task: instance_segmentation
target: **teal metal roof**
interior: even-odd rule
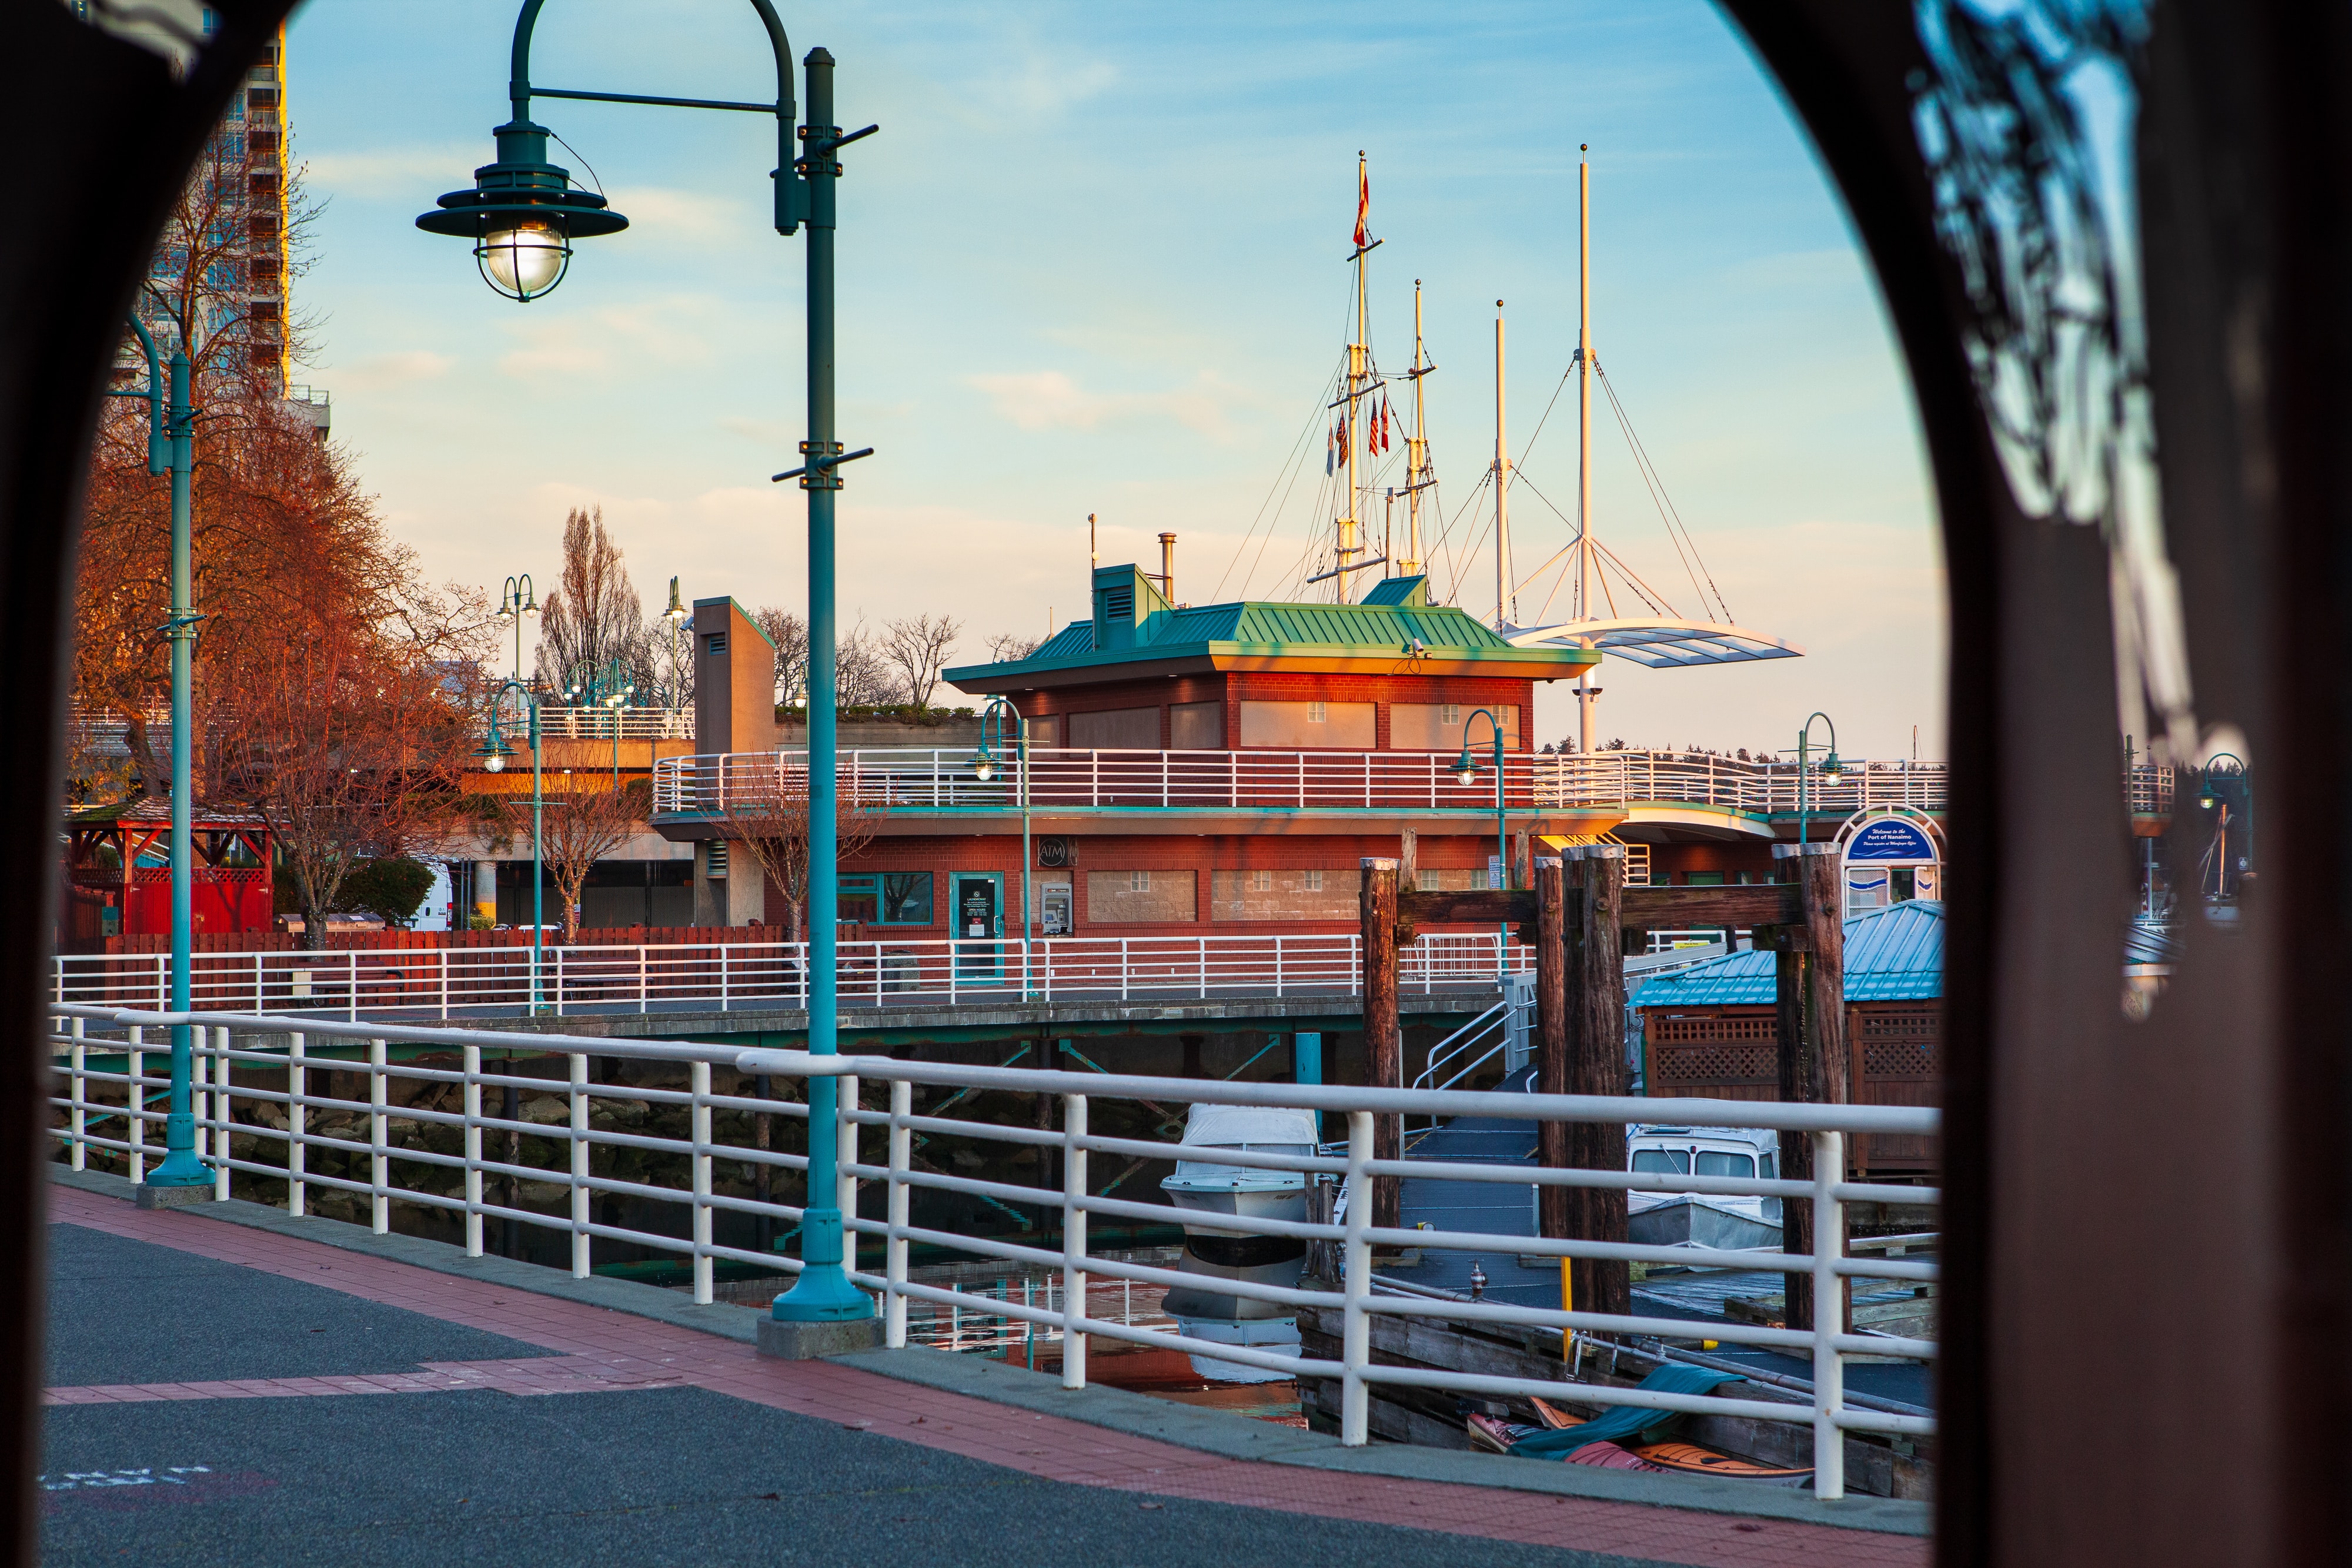
[[[1939,901],[1913,900],[1898,903],[1844,922],[1845,998],[1850,1002],[1934,999],[1942,996],[1944,906]],[[1643,1008],[1773,1005],[1775,998],[1776,956],[1769,950],[1737,953],[1647,981],[1628,999],[1631,1006]]]
[[[1024,660],[948,668],[944,674],[950,684],[1090,666],[1209,656],[1355,656],[1431,657],[1453,663],[1491,661],[1499,664],[1559,664],[1563,675],[1594,661],[1591,654],[1579,650],[1516,648],[1464,610],[1413,602],[1340,604],[1237,601],[1160,611],[1139,621],[1128,646],[1097,647],[1095,620],[1073,621]]]

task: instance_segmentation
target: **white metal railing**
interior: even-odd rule
[[[198,953],[192,957],[190,1000],[194,1009],[334,1018],[394,1017],[449,1019],[529,1013],[534,1007],[554,1015],[805,1008],[807,945],[777,942],[544,946],[535,966],[530,946]],[[1250,936],[867,940],[838,944],[835,988],[843,1008],[874,1008],[940,1003],[1346,995],[1361,990],[1360,936],[1350,932]],[[1400,952],[1400,986],[1408,994],[1493,985],[1500,973],[1532,968],[1533,949],[1494,930],[1425,933]],[[169,1006],[169,954],[55,956],[49,998],[55,1003],[151,1009]]]
[[[1812,1141],[1812,1179],[1752,1179],[1372,1157],[1376,1113],[1631,1124],[1656,1114],[1654,1101],[1132,1077],[588,1038],[378,1025],[311,1024],[287,1041],[282,1019],[196,1015],[193,1073],[196,1148],[226,1198],[234,1175],[285,1184],[288,1212],[303,1213],[312,1188],[363,1199],[373,1229],[388,1233],[394,1203],[462,1216],[468,1256],[484,1252],[486,1220],[505,1219],[568,1234],[572,1275],[586,1278],[597,1239],[690,1258],[697,1302],[710,1302],[720,1260],[797,1273],[797,1260],[719,1240],[719,1221],[801,1220],[802,1207],[719,1192],[716,1166],[807,1172],[803,1155],[717,1140],[716,1112],[807,1117],[806,1104],[719,1092],[714,1073],[839,1076],[837,1203],[853,1235],[883,1242],[882,1271],[852,1268],[852,1281],[878,1298],[888,1347],[909,1343],[909,1305],[928,1302],[1035,1324],[1060,1337],[1064,1385],[1085,1386],[1089,1338],[1181,1351],[1341,1385],[1342,1443],[1365,1444],[1371,1386],[1412,1386],[1740,1416],[1811,1427],[1816,1495],[1843,1495],[1846,1433],[1930,1436],[1933,1417],[1850,1406],[1843,1393],[1845,1355],[1932,1360],[1934,1341],[1850,1332],[1843,1318],[1848,1281],[1864,1278],[1924,1284],[1938,1278],[1932,1260],[1858,1257],[1842,1245],[1846,1202],[1936,1204],[1935,1190],[1845,1181],[1844,1139],[1857,1134],[1935,1136],[1940,1115],[1927,1108],[1676,1100],[1678,1119],[1805,1133]],[[1089,1252],[1090,1221],[1170,1222],[1171,1207],[1094,1192],[1090,1156],[1164,1161],[1177,1145],[1090,1134],[1089,1103],[1095,1099],[1304,1107],[1345,1118],[1344,1158],[1221,1149],[1221,1161],[1342,1183],[1333,1223],[1217,1215],[1218,1231],[1336,1245],[1343,1260],[1339,1288],[1219,1280],[1219,1291],[1281,1306],[1338,1309],[1344,1328],[1339,1359],[1212,1342],[1094,1312],[1095,1284],[1108,1279],[1162,1288],[1197,1280],[1178,1270]],[[1402,1177],[1772,1198],[1809,1205],[1819,1246],[1809,1255],[1375,1227],[1371,1184]],[[1813,1329],[1556,1309],[1384,1291],[1371,1278],[1374,1248],[1406,1248],[1785,1272],[1813,1301]],[[1769,1348],[1811,1357],[1806,1403],[1759,1385],[1758,1397],[1685,1395],[1373,1361],[1370,1328],[1375,1317],[1543,1328],[1568,1336],[1651,1336]],[[74,1169],[99,1156],[144,1175],[167,1030],[191,1015],[53,1008],[55,1135]],[[1020,1301],[909,1278],[909,1244],[931,1244],[1061,1276],[1055,1298]],[[940,1194],[1059,1212],[1064,1245],[1057,1250],[914,1223],[914,1200]],[[1059,1155],[1059,1186],[1018,1186],[916,1165],[917,1132]],[[944,1115],[977,1090],[1053,1096],[1061,1107],[1059,1130]],[[494,1179],[556,1186],[564,1207],[554,1214],[493,1200]],[[626,1149],[664,1160],[632,1181],[596,1169],[597,1154]],[[596,1197],[634,1200],[660,1222],[600,1223],[591,1205]],[[317,1092],[311,1071],[363,1076],[365,1098]],[[538,1145],[539,1160],[494,1157],[485,1137],[511,1134]],[[530,1094],[514,1117],[485,1113],[485,1090]],[[614,1060],[635,1063],[640,1082],[598,1082],[591,1069]],[[519,1071],[514,1055],[562,1063],[562,1078]],[[885,1135],[881,1163],[865,1157],[858,1138],[868,1127]],[[918,1085],[953,1092],[927,1113],[915,1109]],[[655,1117],[683,1113],[683,1135],[653,1131]],[[864,1184],[884,1186],[881,1203],[860,1206]],[[887,1108],[865,1104],[867,1088],[881,1087]]]
[[[540,708],[541,732],[546,738],[610,740],[616,737],[629,740],[696,738],[694,707],[547,706]],[[510,722],[504,732],[510,744],[520,739]]]
[[[1029,762],[1031,805],[1038,812],[1134,809],[1493,810],[1496,786],[1489,770],[1464,785],[1454,776],[1453,753],[1355,751],[1170,751],[1034,748]],[[1515,754],[1505,758],[1505,803],[1514,810],[1672,802],[1709,805],[1760,815],[1797,810],[1797,766],[1683,753],[1612,751],[1580,755]],[[971,748],[846,749],[838,754],[841,788],[875,806],[895,810],[1001,811],[1018,809],[1016,768],[1001,758],[986,780],[977,776]],[[784,750],[660,758],[654,770],[656,813],[715,815],[804,790],[806,752]],[[1809,810],[1843,815],[1868,806],[1906,805],[1937,812],[1947,807],[1946,766],[1939,763],[1851,763],[1834,783],[1815,774],[1806,789]]]

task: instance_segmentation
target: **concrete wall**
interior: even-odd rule
[[[704,754],[767,750],[775,747],[774,695],[774,648],[751,617],[731,598],[697,600],[693,621],[697,670],[695,751]]]

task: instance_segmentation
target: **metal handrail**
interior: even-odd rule
[[[1860,1277],[1925,1284],[1939,1277],[1934,1261],[1857,1258],[1835,1243],[1807,1254],[1747,1252],[1462,1231],[1383,1228],[1371,1224],[1370,1182],[1405,1176],[1649,1193],[1765,1197],[1811,1204],[1814,1238],[1843,1238],[1846,1202],[1937,1203],[1936,1191],[1846,1181],[1843,1139],[1855,1133],[1935,1136],[1941,1118],[1932,1108],[1681,1100],[1676,1110],[1705,1124],[1804,1133],[1812,1143],[1813,1176],[1801,1181],[1373,1158],[1373,1116],[1396,1113],[1628,1125],[1654,1114],[1654,1103],[1638,1099],[1270,1083],[1041,1071],[574,1036],[312,1021],[289,1036],[283,1018],[52,1007],[58,1139],[73,1169],[120,1159],[134,1181],[145,1173],[159,1031],[193,1022],[197,1151],[225,1199],[236,1174],[283,1185],[289,1214],[302,1214],[317,1189],[363,1198],[373,1229],[389,1234],[394,1203],[462,1217],[467,1255],[483,1255],[487,1219],[512,1220],[568,1234],[572,1275],[588,1277],[596,1238],[691,1259],[696,1302],[710,1302],[720,1260],[797,1273],[797,1260],[718,1240],[719,1218],[800,1221],[802,1207],[720,1192],[715,1166],[806,1171],[804,1157],[719,1138],[715,1112],[807,1117],[806,1103],[720,1092],[713,1073],[838,1078],[839,1207],[851,1231],[884,1242],[883,1271],[851,1270],[852,1281],[878,1298],[887,1347],[909,1344],[908,1307],[921,1301],[1023,1322],[1060,1339],[1064,1385],[1086,1385],[1087,1343],[1095,1337],[1196,1354],[1340,1385],[1342,1444],[1369,1440],[1369,1393],[1374,1385],[1556,1398],[1810,1425],[1817,1497],[1843,1495],[1846,1434],[1932,1435],[1933,1417],[1854,1407],[1843,1395],[1846,1355],[1934,1359],[1933,1341],[1847,1332],[1843,1312],[1850,1281]],[[1092,1191],[1089,1156],[1172,1158],[1178,1145],[1091,1134],[1088,1105],[1095,1099],[1297,1107],[1346,1117],[1345,1158],[1224,1150],[1231,1163],[1344,1182],[1331,1223],[1220,1214],[1218,1230],[1332,1244],[1344,1260],[1339,1287],[1219,1281],[1220,1291],[1280,1306],[1337,1311],[1343,1326],[1339,1359],[1213,1342],[1090,1312],[1098,1280],[1175,1286],[1198,1276],[1088,1250],[1090,1219],[1169,1221],[1173,1210]],[[1812,1292],[1811,1330],[1374,1292],[1370,1264],[1375,1246],[1784,1271]],[[1813,1382],[1806,1401],[1759,1385],[1757,1397],[1673,1395],[1549,1377],[1509,1377],[1372,1359],[1370,1326],[1376,1318],[1539,1329],[1570,1336],[1700,1338],[1810,1354]],[[911,1141],[917,1131],[1059,1152],[1059,1191],[916,1167]],[[955,1194],[1060,1212],[1063,1243],[1057,1250],[909,1223],[918,1192]],[[908,1249],[930,1242],[1059,1277],[1059,1291],[1027,1302],[910,1280]],[[918,1116],[915,1087],[995,1091],[1055,1096],[1063,1110],[1060,1130],[945,1116],[952,1101]],[[598,1194],[684,1210],[677,1228],[595,1221]],[[495,1178],[555,1186],[567,1200],[556,1215],[493,1201],[487,1185]],[[482,1093],[511,1086],[550,1103],[560,1117],[487,1115]],[[614,1059],[684,1070],[684,1083],[598,1082],[593,1073]],[[673,1160],[669,1178],[633,1159],[642,1180],[595,1173],[598,1149]],[[486,1066],[486,1051],[562,1058],[561,1080]],[[311,1093],[310,1066],[364,1078],[365,1098]],[[485,1134],[517,1134],[553,1156],[509,1161],[486,1153]],[[644,1106],[631,1131],[594,1125],[598,1101]],[[863,1218],[857,1190],[864,1181],[884,1186],[886,1218]],[[861,1160],[857,1139],[866,1127],[887,1134],[886,1163]],[[652,1113],[683,1113],[685,1136],[653,1130]],[[866,1081],[887,1082],[888,1109],[865,1107]],[[395,1123],[415,1134],[446,1128],[463,1140],[395,1138]],[[320,1112],[351,1119],[348,1134],[312,1124]],[[428,1048],[393,1061],[392,1044]]]

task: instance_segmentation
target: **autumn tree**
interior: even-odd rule
[[[559,892],[563,942],[575,942],[580,929],[583,890],[594,864],[622,847],[650,817],[652,806],[649,782],[633,779],[615,788],[583,790],[543,798],[540,826],[540,856]],[[527,800],[510,797],[502,802],[508,823],[528,841],[532,809]]]
[[[780,768],[773,789],[732,789],[721,821],[735,850],[751,858],[767,883],[775,886],[786,903],[788,942],[804,940],[810,865],[811,799],[805,771]],[[887,812],[887,800],[848,786],[836,790],[836,864],[863,852],[878,834]]]

